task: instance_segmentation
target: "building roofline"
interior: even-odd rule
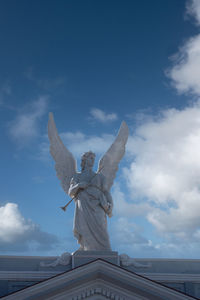
[[[161,283],[149,278],[135,272],[124,268],[124,267],[116,265],[117,264],[112,263],[101,258],[98,258],[94,260],[81,265],[69,270],[62,272],[51,277],[35,283],[29,286],[23,288],[17,291],[13,292],[10,293],[4,296],[1,296],[0,299],[4,299],[3,298],[14,294],[26,289],[47,281],[57,277],[68,273],[87,265],[93,264],[94,262],[101,261],[105,263],[109,264],[116,268],[121,269],[129,273],[144,279],[155,284],[157,284],[165,288],[172,290],[176,292],[190,297],[194,299],[199,300],[199,298],[197,298],[181,291],[179,291],[171,287],[165,285]]]

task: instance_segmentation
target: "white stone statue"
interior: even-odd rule
[[[107,216],[112,217],[113,201],[110,192],[116,173],[118,169],[118,165],[125,152],[125,147],[128,137],[128,128],[125,122],[122,122],[118,135],[113,143],[108,150],[100,160],[97,172],[96,173],[92,170],[95,158],[95,154],[90,151],[83,154],[81,162],[81,172],[77,172],[76,166],[76,162],[72,154],[64,145],[58,134],[53,117],[52,113],[49,114],[48,130],[48,134],[50,142],[50,152],[55,161],[55,168],[64,190],[75,202],[74,228],[73,229],[74,235],[77,239],[80,246],[80,250],[111,250],[109,238],[107,230]]]

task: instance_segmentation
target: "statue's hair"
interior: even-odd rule
[[[81,168],[84,169],[85,168],[85,164],[86,160],[90,157],[93,157],[94,161],[96,156],[94,152],[90,151],[87,152],[83,153],[83,155],[81,157]]]

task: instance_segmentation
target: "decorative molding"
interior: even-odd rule
[[[130,257],[126,254],[121,254],[120,256],[119,254],[120,264],[120,265],[124,267],[131,266],[135,267],[136,268],[149,268],[153,265],[151,263],[147,262],[146,264],[142,264],[138,262],[133,258]]]
[[[65,266],[70,264],[71,262],[71,253],[67,252],[65,252],[60,255],[62,256],[60,256],[54,261],[50,263],[45,263],[44,261],[40,262],[40,266],[43,267],[56,267],[58,265],[63,265]]]
[[[28,260],[33,259],[37,259],[35,260],[42,259],[40,260],[44,259],[47,260],[52,259],[50,260],[55,259],[59,256],[31,256],[25,255],[27,256],[22,256],[6,255],[0,255],[0,260],[3,259],[28,259]]]
[[[106,262],[101,260],[98,260],[91,263],[72,270],[55,277],[32,286],[8,296],[4,299],[25,300],[32,297],[36,297],[42,294],[42,295],[51,299],[57,299],[61,300],[66,299],[70,299],[76,296],[74,299],[84,299],[84,297],[88,297],[88,299],[92,299],[92,296],[87,296],[87,292],[91,293],[95,292],[93,299],[104,298],[119,300],[120,296],[125,299],[149,299],[154,300],[156,295],[156,299],[181,300],[192,300],[194,298],[159,284],[144,277],[138,275],[118,266]],[[105,286],[101,289],[96,289],[102,286],[99,282],[104,282]],[[113,290],[111,294],[107,296],[108,290]],[[53,296],[49,295],[53,290],[54,292]],[[138,297],[132,297],[132,295],[138,295]]]
[[[6,280],[25,281],[42,281],[42,280],[50,278],[61,273],[63,273],[63,271],[24,271],[0,271],[0,280]]]
[[[136,261],[141,262],[147,262],[145,261],[150,262],[148,261],[155,262],[191,262],[197,264],[195,263],[200,263],[200,259],[192,259],[176,258],[135,258]]]
[[[124,297],[120,296],[113,292],[108,289],[99,287],[94,288],[88,289],[86,291],[82,292],[79,294],[75,296],[68,298],[71,300],[78,300],[87,299],[87,298],[92,296],[99,295],[103,296],[107,299],[118,300],[127,300]]]
[[[5,280],[26,281],[41,281],[45,279],[47,279],[59,274],[63,273],[63,271],[0,271],[0,280]],[[200,274],[192,274],[170,273],[149,273],[137,272],[137,274],[159,282],[169,282],[180,283],[187,282],[200,283]]]
[[[147,273],[137,272],[137,274],[159,282],[169,282],[180,283],[187,282],[200,283],[200,274],[192,274],[172,273]]]
[[[168,258],[135,258],[134,260],[138,262],[174,262],[185,262],[200,263],[200,259],[186,259]],[[58,256],[24,256],[0,255],[0,260],[3,259],[26,259],[31,260],[29,259],[42,260],[53,260],[58,258]]]

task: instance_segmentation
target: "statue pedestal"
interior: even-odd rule
[[[88,263],[94,261],[98,259],[101,259],[117,265],[119,266],[120,264],[118,253],[119,252],[113,251],[84,251],[78,250],[72,254],[72,269],[76,268],[77,267]]]

